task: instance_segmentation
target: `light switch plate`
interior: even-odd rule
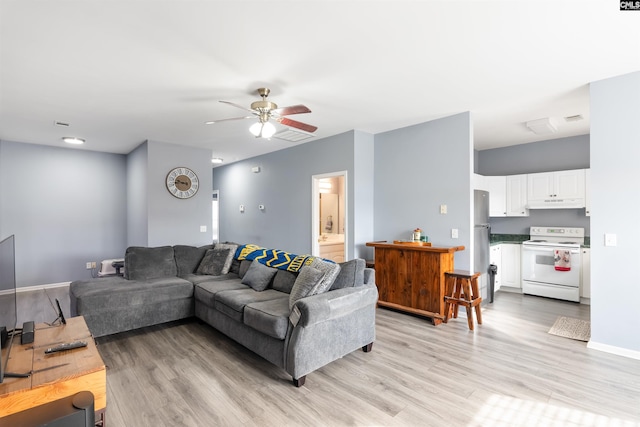
[[[605,236],[605,246],[617,246],[617,235],[615,234],[606,233]]]
[[[440,214],[447,214],[447,205],[445,204],[441,204],[440,207]]]
[[[456,228],[452,229],[451,230],[451,238],[458,238],[458,229],[454,229]]]
[[[200,232],[207,232],[207,226],[205,225],[201,225],[200,228]]]
[[[244,205],[240,205],[239,208],[239,210],[242,214],[245,210],[245,209]]]

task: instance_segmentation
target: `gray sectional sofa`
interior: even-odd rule
[[[378,296],[374,271],[365,267],[365,261],[360,258],[336,265],[320,258],[297,256],[281,251],[258,252],[253,245],[217,244],[213,246],[196,247],[179,245],[152,248],[129,247],[125,255],[125,276],[108,277],[72,282],[70,286],[71,315],[83,315],[93,335],[97,337],[195,316],[290,374],[296,387],[303,385],[307,374],[358,349],[370,352],[375,336],[375,310]]]

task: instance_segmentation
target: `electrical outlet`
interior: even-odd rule
[[[86,265],[86,269],[90,269],[92,268],[92,264],[91,262],[87,262]]]
[[[445,204],[441,204],[440,207],[440,214],[447,214],[447,205]]]
[[[200,232],[207,232],[207,226],[205,225],[201,225],[200,228]]]
[[[91,268],[93,269],[97,268],[97,263],[95,262],[91,262]]]
[[[239,211],[242,213],[244,213],[245,209],[244,205],[240,205],[239,207]]]
[[[605,236],[605,246],[617,246],[617,235],[615,234],[606,233]]]
[[[451,238],[458,238],[458,229],[454,229],[456,228],[452,229],[451,230]]]

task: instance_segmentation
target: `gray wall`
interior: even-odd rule
[[[90,271],[85,268],[85,263],[122,256],[126,247],[126,156],[81,150],[5,141],[0,141],[0,182],[4,183],[0,197],[0,239],[15,233],[16,239],[16,280],[19,287],[62,282],[90,278]]]
[[[211,228],[212,224],[212,210],[211,151],[207,150],[154,141],[147,141],[147,154],[146,183],[148,239],[146,246],[156,246],[181,244],[197,246],[211,244],[212,240]],[[166,187],[166,177],[170,170],[176,167],[188,167],[195,172],[199,180],[199,190],[194,196],[188,199],[179,199],[171,195]],[[199,232],[202,225],[207,227],[206,232]]]
[[[581,169],[590,167],[590,139],[589,135],[576,136],[513,146],[479,151],[475,151],[476,164],[474,169],[481,175],[492,176],[544,172],[560,170]],[[585,235],[590,236],[590,219],[585,214],[585,209],[552,209],[548,210],[531,210],[529,217],[491,217],[492,233],[505,234],[529,234],[530,226],[554,226],[577,227],[585,228]]]
[[[127,155],[127,190],[126,194],[127,204],[127,246],[146,246],[148,242],[148,227],[147,208],[148,204],[147,185],[147,143],[145,142]]]
[[[374,239],[391,241],[397,239],[409,239],[414,228],[420,227],[436,246],[465,246],[466,250],[455,254],[456,268],[469,269],[471,257],[471,177],[473,153],[471,120],[469,112],[456,115],[380,134],[375,135],[375,158]],[[459,239],[451,239],[451,228],[459,229]],[[447,204],[448,214],[440,215],[440,204]]]
[[[640,154],[640,71],[631,74],[591,83],[591,195],[592,199],[591,292],[591,340],[588,346],[622,353],[640,359],[640,320],[637,303],[640,299],[640,288],[635,277],[635,269],[640,258],[640,228],[638,224],[638,196],[640,192],[640,169],[638,165]],[[604,233],[617,234],[617,246],[604,246]]]
[[[353,218],[358,218],[349,225],[353,231],[355,246],[354,256],[365,259],[373,259],[373,248],[367,247],[366,242],[374,241],[374,171],[374,161],[375,139],[373,135],[358,131],[354,131],[354,172],[352,176],[353,188],[349,191],[350,198],[353,202],[351,207],[353,214]]]
[[[213,187],[219,191],[220,240],[259,244],[264,247],[280,249],[303,255],[311,252],[312,220],[312,175],[346,170],[348,177],[348,226],[347,235],[349,251],[347,258],[354,258],[354,226],[358,212],[353,206],[354,182],[358,175],[354,169],[354,131],[342,134],[293,147],[213,169]],[[253,166],[260,166],[260,174],[250,171]],[[257,209],[260,203],[266,206],[264,212]],[[366,146],[366,136],[361,136],[361,144]],[[245,212],[240,214],[239,205],[245,205]]]

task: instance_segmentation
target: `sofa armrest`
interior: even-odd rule
[[[377,303],[378,295],[378,291],[376,285],[363,285],[363,286],[344,288],[331,291],[303,298],[297,301],[294,307],[299,313],[299,319],[294,326],[298,327],[304,327],[312,325],[349,314],[360,309]]]

